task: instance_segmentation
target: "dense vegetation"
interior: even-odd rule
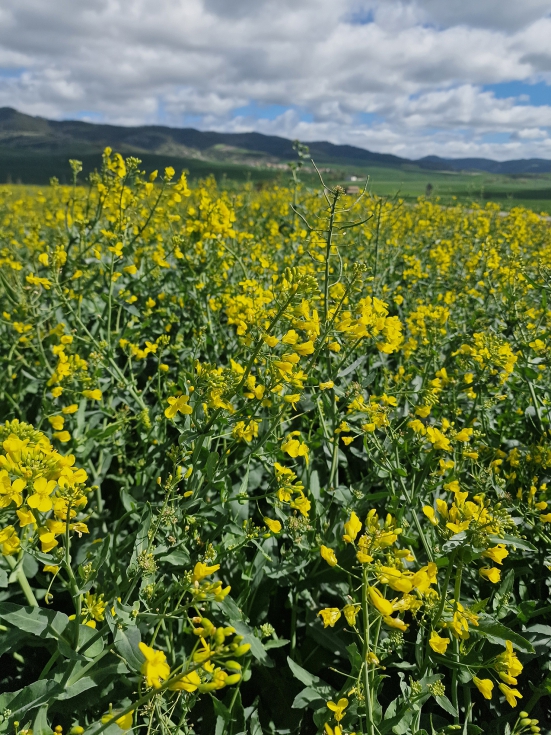
[[[550,427],[551,229],[536,213],[518,208],[503,218],[495,204],[445,207],[421,198],[414,206],[365,195],[355,201],[338,187],[294,185],[223,192],[210,179],[193,188],[171,168],[145,176],[139,162],[105,151],[102,170],[79,186],[80,163],[71,161],[76,185],[35,191],[11,186],[0,189],[0,410],[0,622],[0,733],[114,734],[132,729],[146,734],[347,733],[417,735],[539,732],[549,726],[551,611]]]

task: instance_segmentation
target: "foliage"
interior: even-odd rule
[[[551,466],[549,365],[551,236],[548,224],[523,208],[500,218],[496,205],[446,208],[423,198],[412,206],[365,195],[355,202],[339,188],[304,189],[294,169],[292,187],[220,193],[211,179],[193,189],[171,169],[145,177],[138,160],[105,151],[102,170],[77,186],[80,163],[72,160],[75,185],[39,191],[1,189],[0,291],[2,302],[0,368],[0,513],[0,650],[3,655],[0,732],[113,734],[130,728],[150,733],[420,733],[538,733],[538,720],[548,723],[550,613],[551,546],[547,483]]]

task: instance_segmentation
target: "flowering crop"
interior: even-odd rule
[[[447,207],[424,199],[412,206],[365,195],[355,202],[339,188],[304,189],[294,169],[292,186],[222,192],[210,178],[193,189],[171,169],[145,176],[138,160],[105,151],[103,167],[84,187],[76,182],[81,165],[73,160],[74,187],[0,188],[0,409],[0,651],[3,655],[0,733],[115,733],[132,729],[150,733],[321,733],[342,735],[540,732],[540,721],[550,725],[548,648],[551,637],[550,433],[551,229],[534,212],[518,208],[501,218],[497,206]]]

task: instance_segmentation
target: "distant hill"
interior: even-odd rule
[[[73,157],[83,160],[85,173],[100,165],[102,151],[107,145],[125,155],[135,155],[141,158],[146,166],[159,167],[178,162],[194,175],[205,175],[212,172],[234,178],[265,178],[273,176],[273,169],[286,169],[286,162],[296,158],[291,141],[285,138],[254,133],[224,133],[201,131],[191,128],[173,128],[157,125],[127,127],[75,121],[57,121],[26,115],[8,106],[0,109],[0,182],[46,183],[53,174],[62,179],[68,177],[67,159]],[[551,173],[551,160],[538,159],[498,162],[487,159],[446,159],[430,156],[414,161],[389,154],[383,154],[348,145],[336,145],[324,141],[308,142],[311,155],[318,164],[342,167],[383,167],[448,171],[476,170],[507,174]]]
[[[500,162],[484,158],[447,159],[436,156],[427,156],[415,162],[422,168],[436,170],[473,171],[482,171],[490,173],[509,175],[524,174],[538,174],[551,172],[551,160],[545,159],[519,159]]]

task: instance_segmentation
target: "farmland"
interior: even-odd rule
[[[255,735],[277,733],[342,735],[546,732],[551,725],[548,647],[551,639],[550,352],[551,230],[547,221],[507,196],[522,190],[532,205],[549,184],[545,176],[519,181],[497,176],[371,169],[373,188],[360,196],[345,194],[349,170],[322,180],[303,170],[271,180],[226,184],[211,177],[192,180],[169,165],[154,171],[136,157],[125,158],[107,149],[97,172],[85,179],[80,161],[71,161],[73,184],[0,188],[0,548],[0,733],[107,733]],[[490,189],[502,198],[486,202]]]

